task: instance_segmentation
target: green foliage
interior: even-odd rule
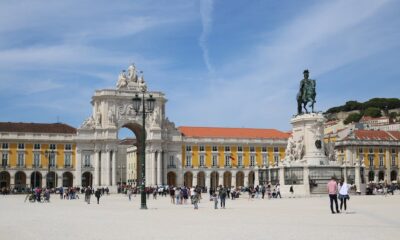
[[[395,119],[398,115],[396,112],[392,112],[389,114],[389,118],[391,119]]]
[[[364,112],[365,117],[366,116],[375,117],[380,117],[382,116],[381,111],[381,109],[376,107],[371,107],[367,108]]]
[[[344,121],[344,125],[345,123],[346,125],[353,122],[359,122],[360,118],[361,120],[362,114],[358,113],[353,113],[349,115],[348,116]]]
[[[396,98],[373,98],[363,103],[362,103],[355,101],[349,101],[344,105],[331,108],[326,111],[326,113],[337,113],[342,111],[346,112],[356,110],[362,111],[366,111],[369,108],[377,108],[381,110],[388,110],[393,109],[400,108],[400,99]]]

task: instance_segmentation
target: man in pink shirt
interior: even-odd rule
[[[335,202],[336,210],[337,213],[340,213],[338,206],[337,195],[338,188],[337,186],[337,182],[335,181],[335,177],[333,176],[329,182],[328,181],[327,187],[330,200],[330,206],[332,214],[335,214],[333,207],[333,202]]]

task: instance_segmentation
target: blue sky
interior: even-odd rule
[[[373,97],[399,97],[400,81],[400,1],[393,0],[297,1],[256,0],[250,1],[213,0],[125,1],[22,1],[0,1],[0,94],[1,108],[0,121],[51,122],[61,121],[77,127],[91,114],[90,100],[95,89],[114,88],[119,72],[133,62],[143,71],[149,90],[165,92],[167,99],[167,117],[179,126],[210,126],[290,129],[289,119],[296,111],[296,93],[305,68],[310,69],[310,77],[317,80],[317,100],[316,109],[322,111],[350,100],[363,101]]]

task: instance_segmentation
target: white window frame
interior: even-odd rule
[[[225,145],[224,150],[226,153],[230,153],[231,151],[231,147],[230,146],[226,146]]]
[[[379,166],[382,167],[384,166],[384,157],[385,156],[381,155],[379,157]]]
[[[254,153],[255,151],[255,147],[254,146],[250,146],[249,148],[249,152]]]
[[[174,166],[175,164],[175,160],[173,155],[170,155],[169,158],[169,166]]]
[[[371,167],[375,166],[374,165],[374,155],[369,155],[368,158],[370,168]]]
[[[393,154],[392,156],[391,163],[392,166],[396,166],[396,155]]]
[[[41,154],[37,152],[33,154],[33,167],[39,167],[41,163]]]
[[[232,166],[231,161],[230,155],[225,155],[225,165],[223,166],[227,167],[231,167]]]
[[[202,154],[200,155],[199,156],[199,163],[200,167],[205,167],[205,156],[206,155]]]
[[[217,154],[213,154],[212,157],[212,166],[214,167],[218,166],[218,155]]]
[[[212,152],[218,152],[218,146],[214,145],[213,147],[212,145]]]
[[[186,152],[192,152],[192,146],[190,145],[186,145]]]
[[[274,154],[274,162],[277,166],[279,164],[280,158],[279,154]]]
[[[84,157],[84,167],[91,167],[91,155],[89,154],[85,154]]]
[[[64,156],[64,166],[67,167],[72,167],[72,153],[65,153]]]
[[[256,163],[256,157],[253,153],[251,156],[250,154],[250,167],[255,167]]]
[[[2,149],[7,150],[5,149],[9,149],[9,144],[7,143],[2,143]]]
[[[200,153],[201,152],[205,152],[205,146],[204,145],[200,145],[199,148]]]
[[[34,146],[34,148],[32,149],[36,150],[40,150],[41,148],[41,144],[37,143],[35,143]],[[38,148],[37,149],[37,147],[38,147]]]
[[[9,156],[7,152],[3,152],[2,155],[2,166],[8,166],[9,158]]]
[[[238,155],[238,167],[243,167],[243,156],[242,155]]]
[[[56,144],[49,144],[49,149],[52,150],[56,150],[57,146]]]
[[[65,151],[72,151],[72,144],[65,144],[65,145],[64,148],[65,146]]]
[[[242,146],[238,146],[237,148],[237,152],[243,152],[243,147]]]
[[[268,166],[268,154],[263,154],[262,157],[262,161],[264,166]]]
[[[23,152],[18,152],[17,157],[17,166],[24,166],[25,162],[25,153]]]
[[[267,147],[265,146],[263,146],[261,150],[262,153],[267,153],[268,151]]]
[[[23,143],[18,143],[18,147],[17,145],[18,148],[16,149],[20,150],[24,150],[25,148],[25,144]]]
[[[192,167],[192,156],[191,155],[187,155],[186,157],[186,161],[185,166],[188,167]]]

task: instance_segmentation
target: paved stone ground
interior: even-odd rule
[[[195,211],[191,205],[172,205],[169,198],[161,198],[148,201],[149,211],[139,210],[140,200],[139,196],[129,202],[126,196],[118,195],[112,195],[101,198],[100,205],[95,204],[92,197],[92,204],[88,205],[82,200],[61,200],[53,195],[51,203],[24,203],[25,196],[0,196],[0,240],[67,239],[174,239],[264,239],[321,239],[325,240],[334,239],[383,239],[388,240],[400,238],[400,195],[390,196],[352,196],[349,205],[349,214],[330,214],[328,197],[321,197],[265,200],[257,199],[249,201],[245,198],[227,202],[227,209],[213,210],[213,203],[204,199],[200,204],[200,209]]]

